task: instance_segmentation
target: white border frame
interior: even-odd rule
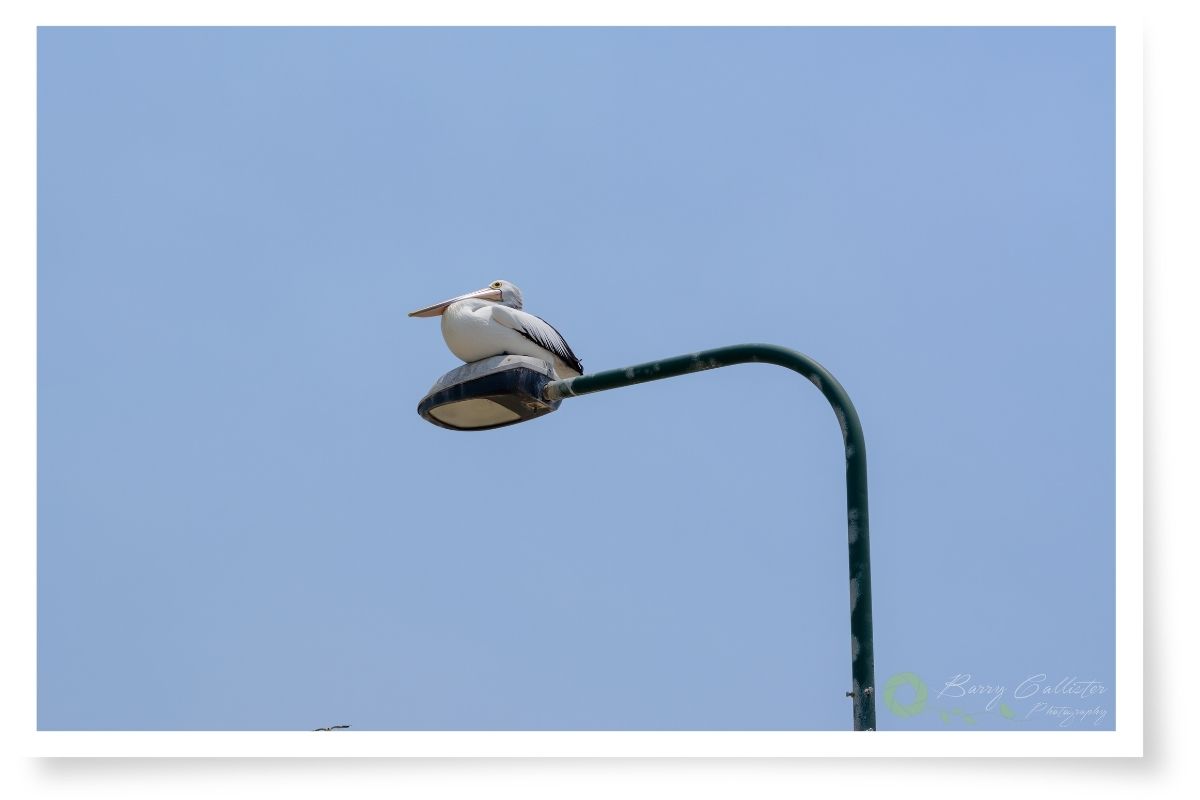
[[[2,463],[0,506],[17,510],[17,524],[9,526],[16,552],[3,561],[3,603],[9,613],[25,612],[14,627],[25,658],[3,684],[20,721],[5,734],[18,753],[30,756],[154,756],[519,757],[572,756],[633,757],[960,756],[1141,756],[1143,747],[1142,334],[1142,24],[1104,4],[1071,6],[1052,0],[1010,3],[1002,16],[951,2],[907,3],[902,13],[886,2],[860,3],[856,13],[793,8],[790,4],[742,0],[736,12],[717,2],[659,4],[614,0],[596,9],[568,9],[546,2],[462,3],[455,10],[394,8],[381,12],[369,3],[341,2],[337,12],[302,3],[283,11],[218,0],[197,14],[135,1],[105,4],[58,3],[3,29],[0,44],[5,74],[24,79],[15,92],[5,90],[10,107],[35,108],[36,25],[222,24],[227,25],[423,25],[468,24],[775,25],[1099,25],[1116,27],[1116,301],[1116,480],[1117,574],[1115,731],[911,732],[487,732],[347,732],[317,737],[308,732],[88,732],[36,731],[36,679],[36,620],[28,612],[36,604],[36,477],[35,397],[14,393],[3,399],[0,434],[15,445]],[[36,336],[36,263],[33,257],[17,259],[24,269],[5,272],[0,300],[0,335],[7,349],[16,343],[15,372],[19,380],[36,374],[36,354],[18,349]],[[5,216],[23,236],[18,254],[36,253],[36,185],[36,132],[29,129],[4,132],[4,174],[14,176],[18,197],[5,196]]]

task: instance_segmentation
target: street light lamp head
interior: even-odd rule
[[[452,430],[486,430],[514,424],[546,415],[559,407],[561,400],[549,401],[542,398],[543,387],[556,378],[551,366],[543,360],[525,356],[501,355],[469,363],[450,371],[437,380],[431,389],[418,405],[418,413],[431,423]]]

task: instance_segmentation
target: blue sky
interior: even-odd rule
[[[419,420],[415,402],[455,362],[432,321],[407,319],[407,311],[506,277],[564,334],[590,371],[746,340],[779,343],[816,357],[845,384],[862,417],[869,449],[877,684],[910,672],[929,687],[925,708],[907,717],[880,703],[879,728],[1058,729],[1065,717],[1035,704],[1106,712],[1069,721],[1069,728],[1114,727],[1113,35],[1111,29],[812,29],[44,29],[39,33],[38,160],[38,708],[40,729],[306,729],[345,722],[361,729],[847,729],[850,719],[843,477],[837,423],[817,391],[784,369],[746,365],[564,402],[559,412],[531,424],[480,434],[453,434]],[[941,691],[953,683],[1003,688],[1008,718],[984,696]],[[1101,684],[1103,693],[1016,695],[1038,686]],[[911,682],[891,696],[898,708],[915,704]]]

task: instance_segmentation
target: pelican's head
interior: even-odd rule
[[[523,297],[519,288],[510,282],[505,280],[496,280],[488,287],[501,292],[501,298],[499,302],[503,305],[516,309],[523,309]]]
[[[521,292],[514,284],[504,280],[495,280],[488,287],[444,301],[409,313],[409,317],[428,317],[442,315],[451,304],[459,301],[469,299],[480,299],[495,302],[520,310],[524,304]]]

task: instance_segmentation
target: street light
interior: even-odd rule
[[[421,416],[437,425],[456,430],[484,430],[524,421],[553,412],[564,399],[736,364],[760,362],[786,367],[806,377],[830,402],[842,432],[846,467],[852,681],[853,727],[858,732],[875,730],[875,703],[867,477],[865,441],[856,410],[844,389],[826,369],[809,357],[792,350],[769,344],[745,344],[713,349],[623,368],[554,381],[549,365],[539,359],[517,356],[499,356],[465,365],[441,377],[417,408]]]

